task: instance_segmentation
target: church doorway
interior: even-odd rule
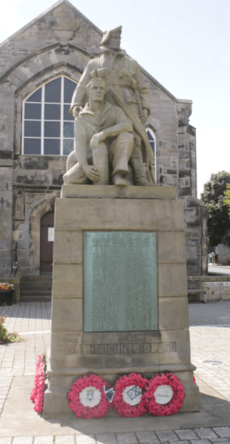
[[[53,253],[54,231],[54,211],[46,213],[41,219],[40,224],[40,275],[51,275],[53,267]]]

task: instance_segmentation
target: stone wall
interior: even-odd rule
[[[17,205],[24,208],[19,217],[15,216],[14,223],[13,240],[17,246],[17,252],[18,270],[22,276],[29,275],[40,275],[40,220],[43,215],[50,211],[54,211],[55,198],[60,196],[60,191],[52,191],[45,193],[43,189],[41,193],[37,191],[31,190],[26,190],[22,191],[22,194],[16,194],[16,197],[20,196],[20,200],[24,200],[25,204]],[[19,193],[18,189],[15,193]]]
[[[185,221],[186,231],[185,229],[186,237],[186,249],[187,261],[188,275],[192,276],[196,276],[203,275],[207,274],[207,232],[208,212],[206,206],[198,199],[188,196],[183,199],[184,203],[184,209]]]
[[[200,301],[200,293],[198,293],[198,289],[200,291],[206,293],[202,295],[202,302],[210,302],[219,300],[220,301],[226,300],[230,300],[230,276],[199,276],[195,277],[188,277],[188,291],[192,297],[192,289],[197,290],[197,293],[194,292],[194,298],[191,297],[191,300],[196,301]],[[195,297],[197,294],[197,298]]]
[[[27,156],[21,154],[22,128],[22,105],[26,97],[45,82],[63,74],[77,83],[87,62],[98,54],[102,32],[66,0],[62,1],[15,34],[0,46],[0,165],[2,178],[0,188],[0,206],[2,217],[0,247],[0,276],[10,276],[13,263],[12,252],[17,246],[18,264],[18,272],[22,274],[39,274],[39,242],[40,230],[38,222],[35,231],[30,226],[36,206],[41,207],[37,214],[41,217],[47,209],[55,196],[59,196],[65,165],[66,157],[52,156]],[[147,122],[156,134],[156,148],[157,182],[163,186],[173,185],[179,198],[196,197],[196,152],[195,129],[189,125],[189,117],[191,113],[191,101],[178,100],[161,85],[149,74],[143,70],[146,82],[150,92],[151,114]],[[199,250],[200,242],[204,238],[203,227],[204,209],[196,198],[193,210],[197,216],[191,216],[191,200],[189,209],[185,215],[189,274],[202,274],[205,269],[203,263],[204,251]],[[191,217],[197,221],[191,227]]]
[[[216,251],[215,252],[218,256],[218,264],[225,265],[230,265],[230,247],[229,247],[226,245],[222,244],[218,244],[217,247],[213,247],[212,251]]]

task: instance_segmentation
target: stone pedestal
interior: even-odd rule
[[[67,394],[73,381],[79,376],[91,373],[100,375],[113,385],[119,376],[133,372],[138,372],[149,378],[157,372],[168,371],[175,373],[183,383],[186,395],[181,412],[196,411],[200,409],[199,392],[193,381],[193,372],[195,368],[190,362],[190,352],[187,286],[183,201],[175,200],[174,189],[159,186],[147,187],[128,187],[76,185],[62,187],[62,197],[56,200],[52,308],[52,325],[51,352],[48,364],[48,374],[50,378],[49,389],[45,392],[44,417],[49,418],[74,415],[68,407]],[[156,288],[157,313],[155,325],[138,331],[85,331],[93,328],[84,326],[84,272],[86,265],[84,254],[84,237],[87,233],[108,232],[152,233],[156,241],[157,284],[153,282]]]

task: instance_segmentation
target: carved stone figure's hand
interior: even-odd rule
[[[103,132],[100,132],[100,133],[93,135],[92,139],[91,137],[90,145],[92,150],[95,150],[98,146],[99,143],[104,140],[103,136]]]
[[[82,167],[83,170],[86,176],[93,182],[98,182],[100,179],[100,175],[96,167],[92,166],[94,165],[83,164]]]
[[[72,111],[72,114],[74,118],[76,118],[81,110],[82,108],[81,106],[77,105],[75,106],[74,107]]]
[[[145,108],[143,108],[142,113],[140,116],[140,119],[143,124],[145,123],[148,117],[148,110]]]

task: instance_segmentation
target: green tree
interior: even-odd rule
[[[201,200],[207,205],[209,214],[208,226],[208,230],[209,240],[210,245],[215,246],[221,243],[230,246],[230,224],[229,209],[225,202],[226,202],[225,191],[226,193],[227,184],[230,184],[230,174],[224,171],[211,175],[210,181],[204,184],[204,190],[201,196]],[[229,201],[230,199],[230,185],[229,186]]]
[[[226,191],[224,193],[225,197],[224,204],[225,205],[228,207],[228,213],[230,217],[230,183],[227,183],[226,186]]]

